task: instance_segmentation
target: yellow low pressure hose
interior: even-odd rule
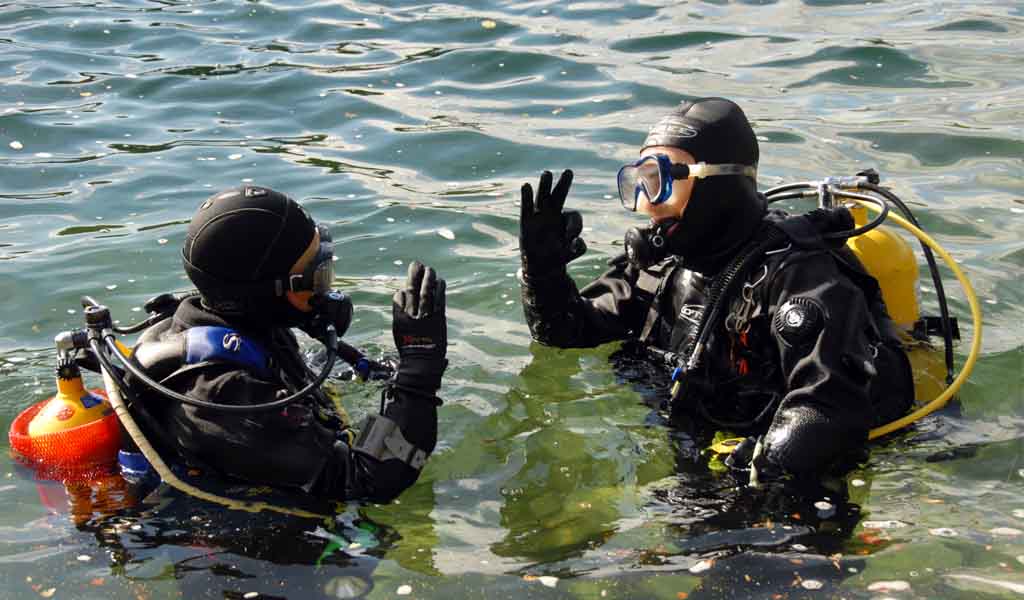
[[[105,367],[101,367],[103,378],[109,401],[116,415],[130,437],[164,482],[173,488],[193,497],[233,509],[256,513],[265,510],[306,518],[325,519],[329,516],[299,509],[279,506],[264,502],[246,501],[224,497],[205,491],[182,480],[175,475],[148,441],[134,420],[126,406],[114,379]]]
[[[972,341],[968,357],[956,378],[932,401],[906,416],[869,431],[869,439],[875,439],[904,427],[922,418],[943,407],[955,395],[972,371],[980,353],[982,334],[982,318],[980,306],[971,284],[950,254],[946,251],[929,235],[900,216],[890,212],[887,219],[894,221],[925,244],[943,259],[953,272],[960,284],[969,303],[973,325]],[[858,204],[876,213],[882,212],[875,204],[857,199],[852,200]]]

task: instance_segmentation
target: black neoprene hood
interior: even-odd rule
[[[316,231],[315,222],[299,204],[286,195],[270,189],[256,186],[245,186],[217,193],[202,203],[190,222],[182,251],[183,260],[186,272],[203,296],[205,304],[220,312],[248,313],[250,317],[263,316],[272,320],[277,313],[286,312],[289,306],[285,298],[263,297],[259,294],[241,294],[230,284],[250,284],[285,277],[312,242]]]
[[[716,273],[757,230],[766,212],[767,202],[757,191],[756,181],[749,176],[729,175],[696,180],[691,197],[674,235],[667,241],[669,250],[682,258],[685,267],[710,275]],[[701,98],[690,101],[684,101],[652,126],[641,150],[654,146],[669,146],[687,151],[699,162],[714,164],[730,163],[757,166],[759,158],[758,142],[750,124],[741,108],[733,102],[723,98]]]

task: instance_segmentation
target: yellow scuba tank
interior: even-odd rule
[[[895,324],[905,331],[911,331],[920,317],[920,294],[918,284],[918,263],[910,244],[891,229],[884,226],[880,226],[847,240],[847,245],[859,259],[867,271],[878,281],[889,316]],[[868,221],[867,209],[860,205],[850,208],[856,227],[864,226]]]
[[[916,397],[919,403],[937,396],[946,386],[944,381],[945,367],[941,355],[931,344],[914,341],[909,334],[920,319],[920,293],[918,285],[918,263],[910,244],[892,229],[883,225],[847,240],[847,245],[859,259],[867,271],[878,281],[888,313],[893,322],[905,333],[904,340],[906,353],[911,363]],[[867,223],[868,216],[866,207],[858,205],[850,208],[857,228]]]

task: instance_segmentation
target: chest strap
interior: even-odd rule
[[[637,287],[651,295],[652,298],[644,324],[638,338],[640,342],[645,343],[649,340],[652,332],[661,318],[661,305],[667,286],[678,266],[678,261],[672,259],[648,269],[641,270],[637,279]]]

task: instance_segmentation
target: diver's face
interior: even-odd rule
[[[694,183],[694,179],[673,180],[672,195],[665,201],[656,205],[650,203],[646,194],[641,191],[637,200],[637,212],[649,216],[653,221],[658,222],[668,219],[681,217],[690,199]],[[663,154],[668,156],[673,163],[692,164],[696,162],[693,156],[684,150],[667,146],[652,146],[641,151],[640,158],[656,154]]]

